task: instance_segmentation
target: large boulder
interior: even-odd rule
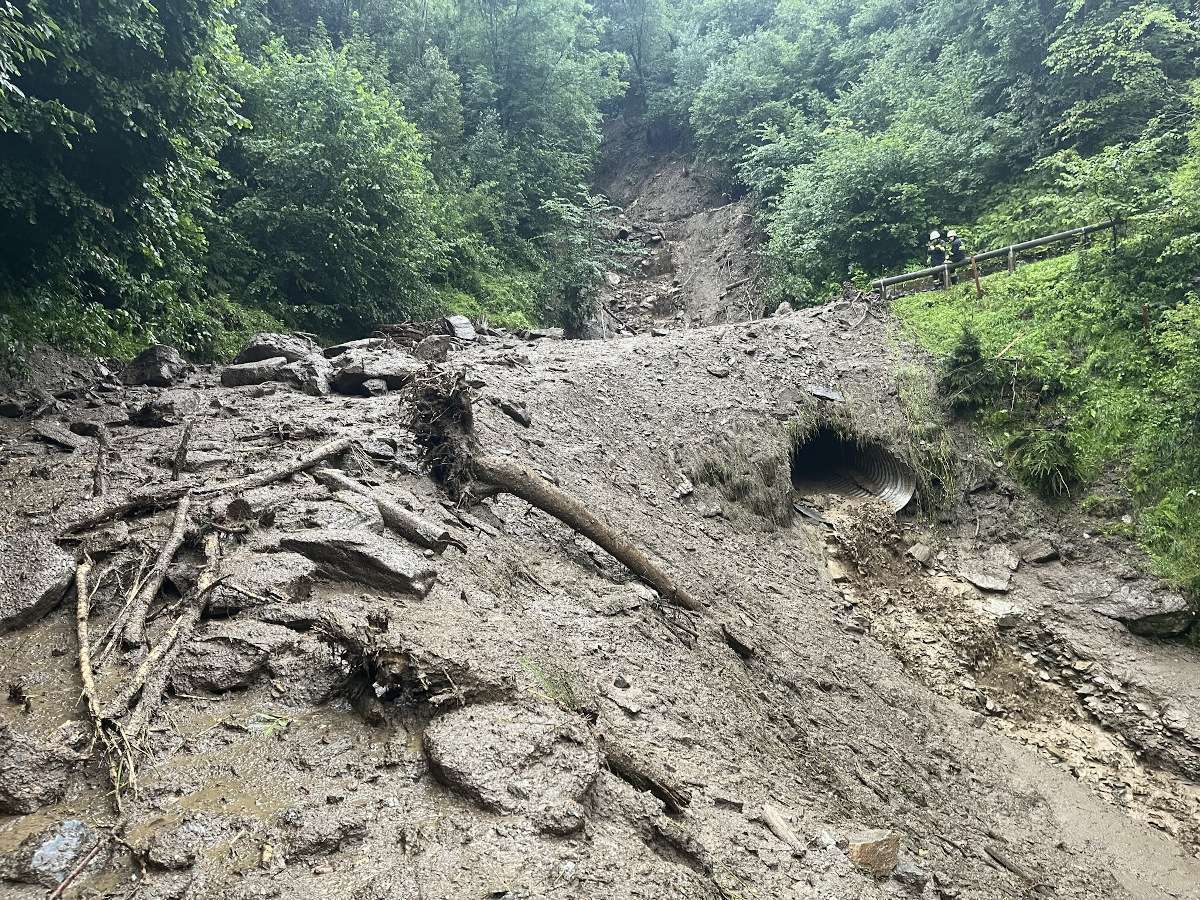
[[[123,382],[128,385],[141,385],[157,387],[168,387],[185,378],[191,372],[191,367],[175,348],[165,345],[153,345],[136,356],[123,372]]]
[[[440,782],[493,812],[528,815],[548,831],[564,835],[579,830],[585,822],[582,801],[595,785],[600,770],[599,751],[590,733],[573,717],[552,705],[526,708],[508,704],[494,703],[466,707],[438,717],[425,732],[422,742],[433,772]]]
[[[74,557],[64,551],[43,535],[29,531],[11,531],[0,536],[0,633],[23,627],[41,618],[61,601],[73,578],[75,567]]]
[[[364,531],[336,529],[312,529],[285,536],[279,543],[283,549],[298,553],[316,562],[325,573],[333,577],[361,583],[372,587],[424,597],[430,592],[436,577],[435,570],[428,565],[425,559],[390,539]]]
[[[32,737],[20,733],[11,726],[0,723],[0,813],[12,815],[32,813],[44,806],[61,800],[65,793],[70,774],[79,763],[79,757],[62,747],[44,743]]]
[[[393,350],[370,350],[354,349],[342,354],[334,360],[334,373],[331,379],[332,388],[340,393],[355,395],[367,395],[366,383],[375,380],[382,380],[391,391],[406,387],[418,373],[425,369],[425,363],[404,352]]]
[[[1170,637],[1184,633],[1196,620],[1196,611],[1192,604],[1180,594],[1164,590],[1156,591],[1141,590],[1135,586],[1126,586],[1121,588],[1093,609],[1104,616],[1119,621],[1135,634],[1150,637]]]
[[[227,366],[221,371],[221,384],[226,387],[239,387],[257,385],[268,382],[284,380],[288,360],[284,357],[278,356],[270,358],[239,363]]]
[[[302,392],[312,396],[323,397],[329,395],[331,390],[329,380],[333,370],[331,363],[322,355],[313,354],[290,363],[282,368],[281,379],[298,388]]]
[[[452,315],[445,318],[444,322],[449,332],[454,338],[465,341],[475,341],[477,338],[477,333],[471,321],[466,316],[458,315]]]
[[[321,351],[309,338],[297,335],[264,332],[254,334],[234,359],[235,365],[262,361],[282,357],[290,364]]]

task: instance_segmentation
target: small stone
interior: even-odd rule
[[[707,368],[707,372],[714,377],[719,378],[727,378],[730,374],[730,369],[725,366],[711,366]]]
[[[1040,538],[1024,542],[1016,545],[1016,551],[1024,561],[1033,564],[1045,563],[1059,558],[1059,552],[1049,541]]]
[[[932,557],[933,553],[932,548],[923,543],[917,543],[908,548],[907,555],[916,560],[923,565],[927,565]]]
[[[54,888],[63,881],[101,839],[86,823],[76,819],[67,819],[29,836],[0,860],[0,875],[8,880]],[[96,860],[97,865],[103,865],[105,860]]]
[[[389,391],[388,383],[383,379],[368,379],[362,383],[362,388],[368,396],[379,397],[387,394]]]
[[[621,276],[615,272],[607,272],[604,276],[604,280],[609,287],[614,288],[618,287],[621,283]]]
[[[847,855],[853,863],[878,878],[886,878],[896,867],[898,862],[899,846],[899,835],[891,831],[875,829],[863,832],[853,836],[849,840]]]
[[[1010,591],[1011,573],[1007,572],[996,574],[972,570],[965,570],[960,572],[961,577],[979,589],[988,592],[1001,593]]]
[[[613,682],[616,687],[623,690],[628,690],[631,686],[630,681],[623,675],[618,674]]]

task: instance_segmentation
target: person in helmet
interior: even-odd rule
[[[934,230],[930,232],[930,237],[927,254],[927,265],[930,267],[938,267],[944,265],[947,259],[947,249],[942,239],[939,231]],[[941,284],[941,276],[935,277],[935,284]]]
[[[950,230],[946,234],[949,260],[952,264],[959,264],[965,262],[966,256],[962,241],[954,230]],[[954,269],[951,274],[951,279],[953,283],[957,284],[959,279],[959,269]]]

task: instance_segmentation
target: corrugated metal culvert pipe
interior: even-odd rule
[[[916,481],[912,468],[876,442],[860,443],[829,427],[819,427],[793,447],[791,455],[791,474],[794,489],[802,495],[832,494],[865,499],[874,498],[883,502],[894,512],[901,511],[912,499],[916,490]]]

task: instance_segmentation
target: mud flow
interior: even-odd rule
[[[791,453],[791,479],[796,492],[805,497],[832,495],[861,499],[875,499],[881,501],[893,512],[903,509],[915,495],[915,478],[910,467],[878,444],[848,438],[832,428],[820,426],[808,437],[797,443]]]

